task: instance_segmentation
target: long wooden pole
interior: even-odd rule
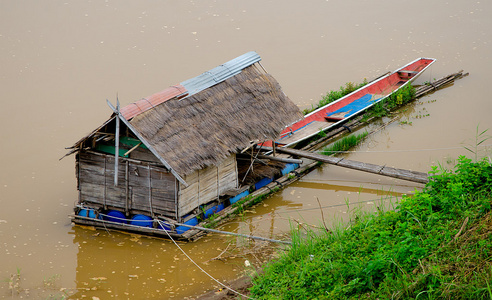
[[[277,151],[297,156],[304,157],[315,160],[343,167],[381,175],[401,179],[425,184],[429,181],[427,173],[394,168],[378,165],[366,163],[340,158],[327,156],[306,151],[288,148],[284,148],[278,147]]]

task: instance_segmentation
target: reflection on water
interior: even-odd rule
[[[196,269],[170,241],[71,226],[69,218],[76,195],[73,157],[59,161],[67,147],[105,120],[111,114],[104,101],[118,97],[124,105],[199,74],[248,51],[255,50],[263,57],[262,65],[279,81],[287,95],[302,108],[308,107],[329,90],[335,89],[349,81],[360,82],[396,68],[418,57],[434,57],[438,60],[419,80],[425,82],[463,69],[471,74],[447,88],[425,97],[402,112],[399,120],[375,133],[348,158],[354,160],[426,172],[431,165],[452,160],[461,154],[470,154],[460,146],[473,143],[478,124],[483,130],[492,127],[488,85],[492,48],[492,1],[414,1],[402,8],[389,0],[377,2],[323,1],[306,3],[297,1],[246,1],[239,3],[227,1],[103,1],[71,1],[36,2],[20,0],[0,2],[0,69],[2,112],[0,138],[2,145],[0,153],[0,298],[39,297],[68,293],[75,299],[97,297],[101,299],[181,298],[194,296],[217,286],[209,277]],[[325,165],[223,226],[223,230],[281,239],[288,235],[290,228],[301,223],[320,227],[324,219],[328,225],[347,220],[351,210],[373,211],[382,206],[391,208],[402,194],[411,194],[419,185]],[[264,247],[261,243],[214,234],[193,243],[179,245],[203,268],[217,279],[227,282],[244,273],[246,259],[258,265]],[[17,289],[8,288],[11,274],[16,278],[18,269],[20,273]]]
[[[170,241],[113,232],[95,231],[75,225],[72,233],[74,237],[74,244],[78,247],[76,275],[76,286],[77,292],[71,297],[80,298],[104,295],[118,298],[141,299],[160,297],[168,298],[173,297],[181,298],[193,291],[200,292],[205,284],[210,286],[209,280],[200,274],[194,265],[182,255]],[[206,238],[199,243],[179,245],[198,263],[206,269],[220,268],[220,273],[215,274],[220,280],[234,277],[236,271],[234,264],[224,264],[219,261],[208,261],[220,253],[225,241],[217,238]]]

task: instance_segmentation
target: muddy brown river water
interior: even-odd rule
[[[400,120],[371,135],[365,143],[347,155],[350,159],[427,172],[433,164],[451,168],[459,155],[473,155],[463,147],[474,144],[477,126],[482,130],[492,127],[490,85],[492,62],[492,1],[342,1],[332,0],[306,1],[167,1],[45,1],[0,1],[0,96],[2,116],[0,120],[0,298],[59,299],[67,294],[73,299],[161,299],[194,297],[218,285],[199,270],[169,241],[72,226],[68,218],[77,197],[73,156],[59,161],[67,147],[101,124],[111,113],[104,100],[119,100],[124,105],[197,75],[253,49],[261,55],[263,66],[279,81],[287,95],[302,108],[308,107],[325,93],[350,81],[359,82],[392,70],[418,57],[432,57],[438,60],[418,81],[423,82],[464,69],[471,75],[410,105],[400,116]],[[273,238],[283,238],[296,222],[321,226],[318,198],[326,221],[330,226],[348,218],[347,207],[371,211],[421,187],[415,184],[342,169],[332,166],[323,166],[226,225],[221,229]],[[201,267],[218,280],[226,282],[247,272],[245,260],[257,265],[260,257],[241,255],[256,245],[243,240],[212,234],[198,241],[180,245]],[[226,248],[242,250],[234,255],[229,250],[227,260],[215,260]],[[480,156],[490,154],[490,147],[481,147]]]

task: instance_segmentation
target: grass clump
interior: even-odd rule
[[[353,147],[354,147],[361,143],[365,138],[368,134],[367,132],[364,132],[360,134],[353,134],[342,138],[331,145],[324,148],[320,153],[324,155],[328,155],[328,156],[337,154],[341,152],[347,151]]]
[[[325,96],[323,96],[316,106],[312,104],[311,108],[302,110],[304,115],[305,115],[317,109],[335,101],[345,96],[362,87],[368,83],[366,78],[362,83],[358,84],[351,82],[346,83],[345,86],[341,86],[339,90],[337,91],[332,91],[328,92]]]
[[[263,274],[254,279],[251,294],[256,299],[450,299],[491,299],[492,253],[492,220],[491,211],[492,166],[486,159],[476,162],[461,156],[453,172],[433,167],[431,172],[432,178],[423,190],[410,197],[404,197],[398,204],[395,210],[385,211],[378,209],[375,213],[361,214],[355,217],[348,227],[328,233],[324,231],[319,233],[307,232],[301,238],[301,232],[293,231],[292,248],[278,259],[265,267]]]
[[[407,84],[391,95],[382,101],[379,102],[370,108],[364,115],[363,121],[367,121],[370,119],[383,117],[389,114],[389,112],[410,102],[415,98],[415,88],[411,84]]]

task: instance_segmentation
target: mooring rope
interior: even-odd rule
[[[288,213],[314,210],[318,210],[328,208],[330,208],[342,206],[348,206],[360,204],[370,202],[375,202],[383,200],[387,200],[388,199],[384,199],[376,198],[378,199],[363,200],[355,202],[338,204],[331,205],[319,207],[310,208],[302,209],[295,209],[287,211],[281,212],[274,212],[278,214],[283,214]],[[401,198],[401,196],[393,196],[390,198]]]
[[[219,281],[219,280],[215,278],[206,271],[201,267],[183,250],[176,242],[168,232],[167,230],[164,230],[168,236],[179,250],[200,270],[210,278],[216,282],[223,287],[238,295],[239,295],[248,299],[254,299],[235,290]],[[162,221],[158,219],[156,219],[160,226],[164,228],[165,222]]]

